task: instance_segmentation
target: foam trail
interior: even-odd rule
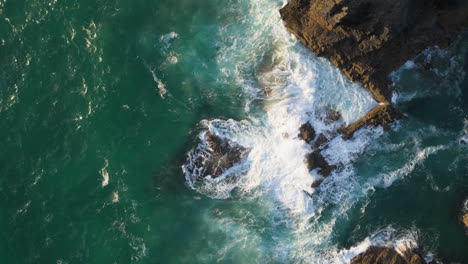
[[[159,92],[160,97],[163,99],[165,98],[166,94],[168,94],[165,84],[156,76],[155,72],[154,68],[153,70],[143,59],[143,62],[145,66],[150,72],[152,76],[157,88]]]
[[[382,182],[382,187],[386,188],[390,186],[397,180],[409,174],[414,170],[417,165],[421,163],[425,160],[431,155],[435,154],[441,150],[445,150],[449,147],[446,145],[441,145],[437,146],[433,146],[425,148],[417,152],[415,156],[407,163],[403,167],[389,173],[386,173],[381,176]]]

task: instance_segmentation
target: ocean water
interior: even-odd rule
[[[362,129],[346,142],[333,133],[339,126],[353,122],[376,105],[370,94],[357,84],[352,84],[325,59],[316,57],[284,29],[277,10],[287,2],[272,0],[183,0],[179,1],[157,0],[76,1],[64,0],[0,0],[0,209],[0,263],[345,263],[371,245],[397,246],[408,241],[418,246],[428,260],[433,258],[456,263],[468,263],[468,235],[459,221],[459,213],[468,194],[468,78],[468,34],[464,34],[449,49],[429,48],[392,74],[395,104],[407,117],[385,131],[381,128]],[[203,133],[209,131],[251,149],[247,158],[217,179],[200,180],[188,170],[191,161],[204,153]],[[324,156],[339,168],[316,189],[309,187],[319,175],[308,172],[303,159],[309,150],[305,143],[297,139],[298,127],[306,121],[332,139]],[[342,119],[332,124],[322,121],[328,107],[340,111]]]

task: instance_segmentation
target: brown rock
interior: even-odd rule
[[[325,177],[328,177],[335,168],[336,170],[336,166],[332,166],[328,164],[328,163],[322,155],[319,150],[315,150],[307,155],[306,160],[309,171],[311,171],[318,168],[321,169],[317,172]]]
[[[238,163],[245,157],[248,152],[247,149],[237,144],[229,142],[229,141],[220,137],[209,131],[205,135],[205,140],[207,144],[209,153],[211,155],[199,157],[196,162],[196,167],[204,170],[203,177],[205,177],[209,175],[213,177],[217,177],[223,174],[224,172]]]
[[[309,122],[305,122],[299,129],[299,132],[298,137],[309,143],[313,141],[316,135],[316,133],[314,129]]]
[[[317,55],[326,57],[352,81],[357,81],[372,92],[378,102],[390,102],[391,94],[387,87],[389,83],[388,74],[397,69],[407,61],[428,47],[436,45],[446,47],[455,40],[458,34],[468,23],[468,1],[464,0],[456,1],[450,0],[305,0],[291,0],[280,12],[286,27],[293,34],[307,47]]]
[[[325,179],[320,179],[315,181],[314,181],[311,186],[312,188],[316,188],[320,186],[320,185],[324,180]]]
[[[367,126],[376,126],[381,125],[385,127],[392,123],[397,119],[403,118],[404,116],[396,110],[389,104],[379,105],[373,109],[362,118],[352,124],[344,128],[340,131],[343,133],[343,138],[349,139],[353,136],[354,132],[362,127]]]
[[[307,163],[309,171],[311,171],[317,168],[324,168],[329,166],[328,162],[325,159],[320,153],[319,151],[313,151],[307,155]]]
[[[358,255],[351,260],[351,264],[426,264],[425,260],[422,257],[419,253],[415,252],[405,252],[405,256],[401,256],[396,250],[390,248],[371,246],[365,252]]]
[[[391,92],[388,87],[390,82],[388,75],[426,48],[437,45],[443,48],[448,46],[468,24],[468,0],[291,0],[280,11],[281,16],[285,23],[286,28],[317,56],[325,56],[351,80],[359,82],[372,93],[376,101],[389,106],[383,107],[378,106],[356,124],[349,125],[345,137],[352,137],[354,131],[367,124],[378,125],[385,125],[402,116],[391,107]]]
[[[465,213],[463,216],[463,222],[466,228],[467,227],[468,229],[468,213]]]

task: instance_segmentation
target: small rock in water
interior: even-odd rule
[[[239,145],[234,143],[230,143],[229,141],[218,136],[209,131],[204,136],[209,149],[211,155],[206,158],[205,162],[199,161],[197,159],[197,166],[200,166],[204,163],[205,172],[204,177],[210,175],[213,177],[217,177],[223,174],[227,170],[232,167],[243,159],[247,153],[247,149]]]
[[[323,168],[328,166],[328,164],[325,159],[320,153],[319,151],[315,151],[307,155],[307,163],[309,171],[313,170],[317,168]]]
[[[328,142],[328,138],[323,134],[321,134],[323,133],[319,134],[314,144],[314,148],[318,148],[322,146],[323,145]]]
[[[316,180],[312,183],[311,187],[313,188],[315,188],[319,187],[324,180],[325,179],[318,179],[320,180]]]
[[[320,170],[318,173],[325,177],[328,177],[335,168],[336,170],[336,166],[330,166],[321,153],[317,150],[315,150],[307,155],[307,164],[309,171],[319,168]]]
[[[314,139],[316,135],[316,133],[314,129],[309,122],[305,122],[299,129],[299,133],[298,137],[307,142],[307,143],[311,143]]]

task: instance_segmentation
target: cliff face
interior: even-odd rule
[[[391,98],[391,93],[387,87],[389,83],[388,74],[396,69],[423,50],[428,47],[436,45],[446,47],[455,39],[459,33],[468,23],[468,0],[291,0],[280,12],[287,28],[291,32],[307,47],[317,55],[326,57],[347,76],[350,80],[359,82],[370,91],[378,102],[389,103]]]

